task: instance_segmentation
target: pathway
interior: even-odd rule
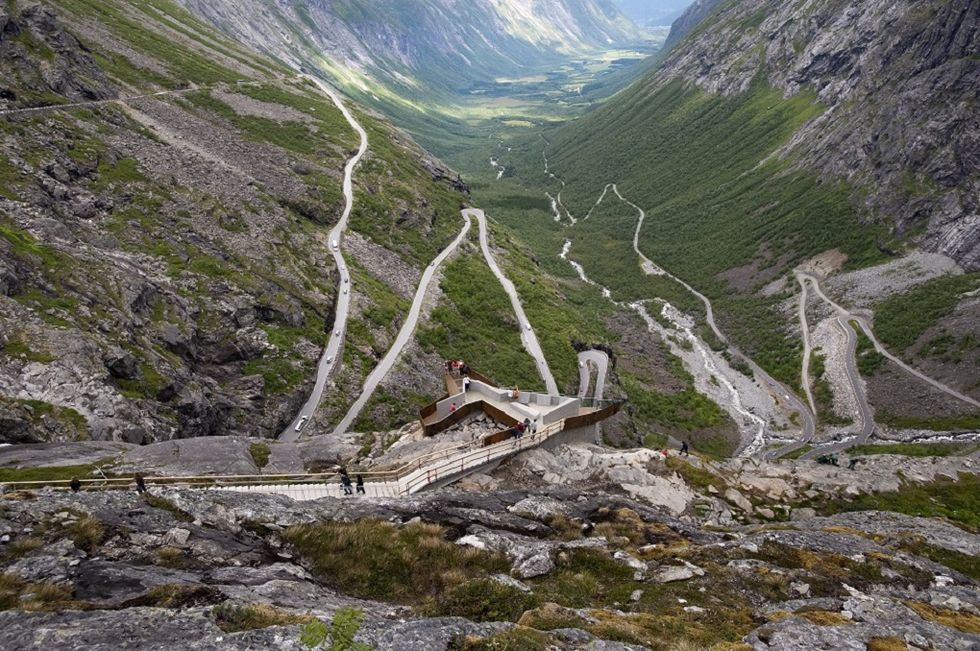
[[[341,218],[329,234],[329,246],[340,276],[333,331],[323,352],[318,366],[316,381],[310,397],[287,428],[279,436],[280,440],[289,442],[297,440],[319,405],[329,376],[340,356],[350,305],[350,277],[341,250],[342,239],[353,205],[353,193],[352,182],[354,170],[368,149],[368,137],[366,132],[349,111],[337,93],[317,78],[303,75],[312,81],[331,99],[360,138],[360,144],[357,152],[347,163],[344,171],[343,192],[345,199],[345,207]]]
[[[264,85],[273,81],[280,81],[285,78],[279,77],[268,80],[243,81],[233,85],[226,82],[201,86],[197,86],[193,84],[186,88],[163,91],[130,96],[91,101],[56,104],[34,107],[0,110],[0,116],[8,116],[38,113],[59,110],[78,108],[87,108],[118,103],[124,103],[144,99],[178,95],[205,90],[210,90],[218,87],[233,86],[239,87]]]
[[[803,360],[801,368],[801,383],[809,404],[811,410],[816,416],[817,412],[811,388],[809,374],[809,368],[812,350],[809,328],[806,315],[806,307],[808,296],[807,286],[805,281],[801,277],[797,276],[802,292],[799,300],[798,313],[801,328],[804,347],[803,354]]]
[[[812,275],[797,271],[797,276],[812,283],[816,294],[825,302],[836,310],[841,316],[849,321],[855,321],[873,344],[877,352],[896,364],[909,374],[927,383],[948,395],[975,407],[980,407],[980,402],[951,388],[944,384],[916,370],[885,349],[875,336],[869,323],[865,317],[850,312],[826,296],[823,292],[819,283],[819,279]]]
[[[578,397],[585,398],[587,394],[591,379],[591,365],[597,369],[596,381],[592,397],[597,400],[602,400],[604,393],[604,386],[607,374],[609,358],[605,352],[593,349],[584,351],[578,354],[580,383]]]
[[[442,263],[455,251],[468,234],[471,224],[470,216],[464,210],[463,215],[465,222],[457,238],[439,254],[424,270],[409,312],[393,344],[385,356],[366,379],[360,395],[334,430],[334,434],[347,432],[378,386],[394,365],[415,331],[425,298],[431,282]]]
[[[483,210],[472,208],[463,210],[464,216],[474,217],[478,221],[480,245],[487,263],[509,297],[520,326],[522,343],[529,354],[534,358],[536,365],[550,395],[558,395],[559,391],[534,331],[525,313],[515,288],[513,284],[500,269],[490,251],[489,247],[485,214]]]

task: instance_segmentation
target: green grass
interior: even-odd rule
[[[862,375],[868,377],[873,375],[885,366],[888,360],[876,350],[873,343],[854,320],[849,323],[857,336],[857,347],[856,352],[858,372]]]
[[[897,415],[882,409],[876,415],[876,420],[881,423],[897,429],[921,429],[940,432],[973,431],[980,429],[980,412],[945,416],[919,416]]]
[[[875,316],[874,323],[875,333],[882,343],[898,354],[913,345],[924,332],[953,311],[962,299],[963,295],[980,287],[980,273],[960,275],[948,275],[928,281],[904,293],[879,302],[873,306]]]
[[[419,605],[469,580],[509,570],[509,563],[501,556],[458,545],[447,540],[441,527],[418,523],[397,527],[387,522],[363,520],[352,523],[330,522],[291,526],[283,537],[309,565],[318,578],[343,593],[364,598]]]
[[[847,451],[850,456],[865,455],[889,454],[913,457],[937,457],[960,456],[968,455],[978,448],[977,444],[937,443],[896,443],[892,444],[877,444],[854,446]]]
[[[105,458],[98,463],[62,466],[23,468],[0,468],[0,482],[42,482],[67,481],[73,478],[85,479],[91,477],[98,468],[106,470],[105,466],[112,463],[113,458]]]
[[[517,386],[529,390],[542,390],[543,384],[534,363],[521,344],[520,328],[508,297],[480,255],[472,255],[458,258],[444,267],[444,275],[440,286],[445,295],[432,313],[429,325],[421,327],[417,334],[417,339],[424,352],[436,352],[444,359],[464,359],[471,367],[492,378],[502,385]]]
[[[261,629],[267,628],[271,626],[286,626],[310,623],[314,618],[309,615],[298,615],[284,611],[267,604],[250,604],[242,606],[226,603],[219,605],[212,609],[211,614],[220,629],[227,633]]]
[[[820,510],[827,514],[845,511],[883,510],[923,517],[944,517],[970,531],[980,531],[980,476],[961,473],[956,481],[945,479],[923,484],[909,482],[904,484],[899,491],[863,495],[845,502],[833,502],[821,506]]]
[[[814,449],[812,445],[806,444],[785,455],[781,455],[779,458],[789,460],[795,460],[800,458],[807,453]]]
[[[242,372],[244,376],[255,375],[263,376],[265,393],[271,395],[276,395],[285,393],[302,383],[305,377],[305,371],[291,360],[277,357],[264,357],[247,362],[243,367]]]
[[[261,442],[255,442],[250,444],[249,449],[250,454],[255,464],[260,470],[268,464],[271,452],[268,444]]]

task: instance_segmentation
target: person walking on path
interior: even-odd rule
[[[341,477],[341,483],[344,496],[345,495],[353,495],[352,487],[352,483],[348,473],[345,468],[340,471]]]
[[[452,403],[451,403],[449,411],[452,413],[456,412],[458,408],[456,403],[454,402]]]
[[[462,378],[463,389],[464,393],[469,391],[470,383],[470,379],[468,375],[464,375],[463,380]]]
[[[138,493],[142,494],[147,491],[145,480],[142,474],[138,473],[134,477]]]
[[[356,494],[366,494],[365,489],[365,485],[364,480],[362,475],[358,474],[356,478]]]
[[[689,456],[689,445],[687,441],[682,441],[681,447],[680,449],[680,453],[685,456]]]
[[[518,422],[514,427],[515,437],[519,439],[523,436],[525,430],[525,426],[523,422]]]
[[[530,418],[526,417],[523,422],[523,432],[530,432],[532,423],[531,422]]]
[[[71,480],[69,485],[73,493],[78,493],[81,488],[81,482],[77,477],[73,477]]]

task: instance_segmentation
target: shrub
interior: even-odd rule
[[[212,615],[220,629],[229,633],[233,632],[266,628],[272,626],[284,626],[298,624],[309,624],[316,620],[310,615],[299,615],[283,611],[267,604],[252,604],[241,606],[225,603],[212,608]]]
[[[439,594],[430,608],[428,614],[444,616],[457,616],[481,622],[496,621],[517,621],[526,610],[533,608],[537,605],[537,601],[533,596],[518,589],[489,579],[477,579],[453,587]]]
[[[270,454],[270,449],[267,443],[261,442],[255,442],[250,445],[249,450],[251,456],[255,464],[260,470],[268,465]]]

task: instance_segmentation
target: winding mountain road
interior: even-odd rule
[[[846,373],[858,406],[861,426],[856,435],[832,444],[818,447],[803,454],[800,458],[806,460],[813,459],[821,455],[845,451],[853,446],[866,444],[875,431],[875,424],[872,411],[866,396],[856,362],[858,338],[849,322],[838,316],[837,323],[845,335],[847,340],[845,357],[846,363]]]
[[[479,228],[479,236],[481,249],[487,263],[509,297],[515,313],[518,318],[523,346],[534,359],[539,372],[546,385],[547,392],[551,395],[559,395],[559,391],[534,331],[521,305],[516,289],[513,284],[500,269],[490,251],[489,247],[485,214],[483,210],[472,208],[463,210],[464,216],[476,218]]]
[[[458,247],[468,234],[471,226],[470,214],[463,210],[464,225],[455,240],[449,245],[427,266],[422,275],[410,310],[394,342],[385,356],[366,379],[360,395],[334,430],[334,434],[347,432],[384,378],[397,361],[403,350],[410,340],[416,328],[426,295],[432,280],[442,264]]]
[[[815,416],[817,412],[811,388],[809,376],[809,368],[812,349],[810,334],[806,313],[806,308],[808,297],[807,285],[805,281],[797,275],[797,279],[801,287],[801,294],[798,307],[798,313],[804,346],[801,370],[801,385],[807,398],[811,410]]]
[[[303,76],[312,81],[331,99],[360,138],[360,145],[354,156],[349,159],[345,167],[343,185],[345,205],[341,218],[329,234],[329,246],[340,276],[335,317],[332,333],[324,350],[318,365],[316,381],[310,397],[287,428],[280,434],[279,439],[288,442],[297,440],[319,405],[329,376],[339,359],[346,328],[350,304],[350,276],[341,249],[342,240],[353,205],[353,172],[367,151],[369,143],[366,131],[353,116],[335,91],[317,78],[307,75]]]
[[[578,354],[580,383],[578,397],[585,398],[587,394],[591,378],[591,366],[595,366],[597,374],[593,397],[597,400],[601,400],[604,394],[604,387],[608,369],[609,357],[605,352],[593,349],[584,351]]]
[[[865,334],[873,344],[877,352],[896,364],[909,374],[927,383],[950,396],[975,407],[980,407],[980,402],[951,388],[913,368],[884,348],[875,336],[869,323],[865,317],[850,312],[826,296],[822,290],[818,278],[806,273],[797,271],[797,277],[811,283],[818,297],[837,311],[845,320],[857,322]]]
[[[706,322],[719,340],[727,345],[733,355],[745,361],[759,380],[779,399],[785,401],[793,411],[798,412],[803,420],[801,442],[809,442],[816,433],[816,423],[815,416],[799,398],[781,383],[774,379],[750,358],[739,351],[720,330],[715,322],[712,304],[709,299],[684,281],[655,264],[640,251],[638,241],[645,218],[645,211],[622,195],[618,189],[617,185],[613,183],[612,188],[619,199],[640,213],[633,239],[633,247],[641,261],[641,265],[646,273],[665,276],[680,284],[704,304],[706,312]]]

